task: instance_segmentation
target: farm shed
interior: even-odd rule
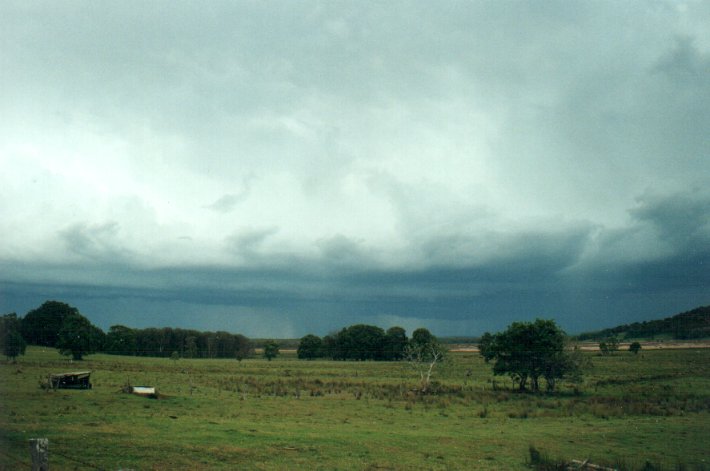
[[[48,378],[48,386],[53,389],[91,389],[92,387],[90,380],[91,371],[80,371],[78,372],[70,372],[66,373],[50,374]]]

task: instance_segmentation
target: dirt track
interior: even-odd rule
[[[710,348],[710,341],[673,341],[641,341],[642,350],[675,349],[706,348]],[[478,347],[475,345],[452,345],[449,351],[460,352],[478,352]],[[598,342],[576,342],[575,345],[579,346],[582,351],[599,351]],[[628,349],[631,342],[619,342],[619,351],[629,350]]]

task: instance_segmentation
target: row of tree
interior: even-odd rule
[[[167,357],[214,358],[236,358],[240,360],[252,355],[254,351],[252,343],[245,336],[223,332],[201,332],[193,330],[166,328],[134,329],[119,325],[112,326],[107,335],[71,306],[55,301],[47,301],[40,307],[31,311],[22,319],[11,313],[0,318],[0,340],[5,355],[13,358],[24,352],[26,342],[56,348],[77,360],[88,354],[100,351],[115,354]],[[578,382],[587,361],[579,350],[566,348],[566,334],[551,320],[538,319],[533,322],[515,322],[504,331],[496,334],[484,333],[479,344],[480,353],[486,362],[492,362],[494,375],[509,375],[521,390],[540,391],[540,382],[543,378],[548,391],[553,391],[558,381],[563,378]],[[300,340],[297,352],[299,359],[326,358],[336,360],[406,361],[416,369],[420,376],[423,391],[427,391],[434,367],[446,357],[446,351],[429,331],[423,328],[415,329],[410,340],[402,327],[392,327],[386,331],[376,326],[356,324],[323,338],[310,334]],[[270,340],[264,346],[264,356],[270,360],[278,354],[278,344]]]
[[[419,374],[421,392],[429,391],[430,382],[434,367],[446,358],[446,349],[442,347],[437,338],[424,328],[419,328],[414,331],[411,339],[407,338],[406,331],[400,327],[391,327],[386,331],[376,326],[358,324],[344,328],[337,333],[321,338],[312,334],[306,335],[300,340],[297,351],[298,358],[309,360],[320,358],[325,358],[333,360],[344,360],[405,361]]]
[[[11,358],[24,353],[26,343],[59,349],[62,354],[70,355],[78,361],[85,355],[98,352],[123,355],[169,357],[174,356],[192,358],[235,358],[239,360],[253,355],[254,349],[251,341],[243,335],[224,332],[202,332],[194,330],[166,328],[135,329],[120,325],[113,325],[107,334],[94,325],[75,308],[67,304],[56,301],[48,301],[19,319],[15,313],[2,316],[0,326],[0,340],[5,355]]]
[[[401,327],[391,327],[386,331],[377,326],[358,324],[344,328],[338,332],[321,338],[312,334],[306,335],[300,340],[297,351],[298,359],[309,359],[324,358],[336,360],[355,360],[396,361],[405,359],[408,347],[416,344],[433,343],[436,339],[427,329],[421,328],[414,330],[412,340],[407,338],[406,331]]]
[[[113,325],[106,336],[104,351],[111,354],[159,357],[169,357],[176,353],[179,357],[188,358],[234,358],[241,360],[250,356],[255,352],[251,341],[246,337],[240,334],[234,334],[222,331],[214,332],[205,332],[176,328],[157,328],[135,329],[120,325]]]

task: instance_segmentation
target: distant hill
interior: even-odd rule
[[[466,336],[445,336],[443,337],[439,337],[438,339],[442,344],[447,345],[477,344],[480,340],[480,337]]]
[[[632,323],[593,332],[583,333],[577,336],[577,340],[598,340],[613,336],[625,339],[652,339],[658,337],[668,337],[674,339],[697,339],[710,337],[710,306],[704,306],[663,319]]]

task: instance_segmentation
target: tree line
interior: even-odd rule
[[[79,360],[85,355],[102,351],[111,354],[181,358],[235,358],[239,360],[254,355],[253,343],[246,336],[224,332],[205,332],[175,328],[158,328],[136,329],[114,324],[107,334],[94,325],[75,308],[57,301],[48,301],[22,318],[13,313],[0,317],[0,340],[5,355],[12,358],[24,352],[26,343],[57,348],[62,353]],[[542,379],[548,391],[553,391],[560,380],[565,379],[578,383],[588,361],[578,349],[568,349],[567,335],[551,320],[538,319],[533,322],[514,322],[505,331],[494,334],[486,333],[482,336],[479,345],[480,354],[487,363],[491,362],[494,375],[508,375],[520,390],[540,391]],[[402,327],[392,327],[387,330],[372,325],[356,324],[321,338],[310,333],[299,340],[297,352],[298,358],[308,360],[323,358],[334,360],[379,361],[406,361],[416,370],[421,380],[421,392],[428,392],[433,368],[447,357],[447,351],[425,327],[414,330],[410,339]],[[264,343],[264,357],[270,360],[279,354],[279,346],[274,340]]]
[[[196,358],[235,358],[239,360],[253,356],[255,350],[253,341],[243,335],[223,331],[209,332],[169,327],[136,329],[122,325],[113,325],[106,333],[93,324],[74,307],[60,301],[47,301],[39,307],[30,311],[22,318],[13,313],[2,316],[0,339],[5,354],[12,358],[24,353],[26,344],[56,348],[78,360],[89,354],[100,352],[119,355],[161,357]],[[300,339],[297,350],[299,359],[326,358],[336,360],[354,360],[397,361],[411,358],[416,346],[432,345],[443,351],[436,338],[427,329],[421,328],[414,331],[410,340],[402,327],[392,327],[387,330],[372,325],[356,324],[342,329],[338,332],[321,338],[314,335],[308,335]],[[265,341],[263,346],[266,359],[271,359],[278,355],[278,345],[273,341]]]
[[[306,335],[300,340],[297,353],[299,359],[311,360],[321,358],[332,360],[381,361],[406,361],[420,377],[420,392],[425,393],[429,391],[432,374],[436,365],[443,362],[447,356],[447,351],[433,334],[424,328],[419,328],[414,331],[411,339],[407,337],[405,329],[401,327],[392,327],[385,331],[380,327],[362,324],[358,324],[344,328],[338,332],[322,338],[312,334]]]
[[[24,317],[20,318],[14,313],[4,315],[0,319],[0,340],[3,352],[10,359],[24,353],[26,344],[57,348],[62,354],[71,355],[73,359],[80,360],[86,355],[99,352],[120,355],[197,358],[234,358],[241,360],[254,354],[254,346],[246,336],[221,331],[217,332],[203,332],[195,330],[174,328],[154,328],[136,329],[120,325],[111,326],[107,334],[93,324],[74,307],[58,301],[47,301],[39,307],[28,312]]]
[[[110,354],[158,357],[169,357],[175,354],[183,358],[235,358],[239,360],[250,357],[255,352],[251,341],[243,335],[223,331],[211,332],[205,332],[194,330],[167,327],[138,329],[131,328],[121,325],[115,325],[110,328],[105,340],[104,352]]]
[[[342,329],[338,332],[326,336],[322,338],[312,334],[306,335],[300,340],[297,353],[299,359],[313,359],[320,358],[336,360],[353,360],[396,361],[405,359],[408,347],[415,343],[431,343],[437,339],[426,329],[422,328],[414,330],[412,340],[407,337],[405,329],[401,327],[391,327],[386,331],[376,326],[361,324],[357,324]]]

